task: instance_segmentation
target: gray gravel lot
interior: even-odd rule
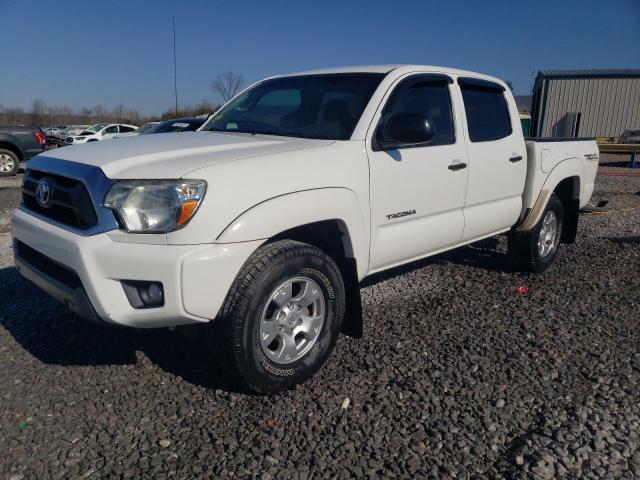
[[[19,276],[11,266],[7,218],[17,199],[17,179],[0,181],[0,408],[0,472],[8,478],[186,478],[212,476],[219,478],[344,478],[365,476],[467,478],[640,478],[640,209],[600,215],[581,215],[578,243],[562,247],[555,264],[543,275],[520,275],[507,271],[505,238],[493,239],[423,261],[367,280],[362,291],[366,323],[364,340],[341,338],[327,365],[311,380],[292,391],[269,397],[246,395],[227,383],[201,344],[170,331],[139,332],[93,326],[73,316]],[[610,198],[610,209],[640,207],[640,177],[600,176],[594,199]],[[630,172],[616,164],[600,168],[602,172]]]

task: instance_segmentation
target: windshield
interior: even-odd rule
[[[322,139],[345,140],[349,139],[363,111],[384,75],[375,73],[346,73],[287,77],[270,79],[260,83],[241,94],[213,116],[202,130],[300,137]]]
[[[86,129],[86,131],[95,133],[96,132],[97,132],[109,124],[103,123],[98,123],[100,124],[96,124]]]
[[[158,123],[155,123],[151,122],[139,127],[136,131],[137,133],[142,134],[149,131],[150,130],[158,125]]]

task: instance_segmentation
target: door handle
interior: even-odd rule
[[[513,163],[520,161],[524,158],[523,157],[519,155],[515,156],[513,156],[509,158],[509,161]]]
[[[459,162],[461,163],[454,163],[449,165],[448,168],[450,170],[455,171],[463,169],[467,167],[467,163]]]

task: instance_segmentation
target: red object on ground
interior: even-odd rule
[[[519,286],[517,287],[516,288],[516,292],[523,294],[528,292],[528,287],[524,286]]]

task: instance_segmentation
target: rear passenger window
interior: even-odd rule
[[[497,140],[509,136],[512,132],[510,117],[508,107],[502,89],[494,88],[472,84],[468,85],[462,84],[461,89],[466,113],[469,135],[471,142],[479,142]]]
[[[384,111],[384,117],[389,117],[396,114],[415,113],[429,116],[434,127],[435,136],[428,144],[428,146],[455,144],[455,135],[453,119],[448,83],[437,81],[423,81],[417,80],[416,83],[409,83],[399,86],[390,99]]]

